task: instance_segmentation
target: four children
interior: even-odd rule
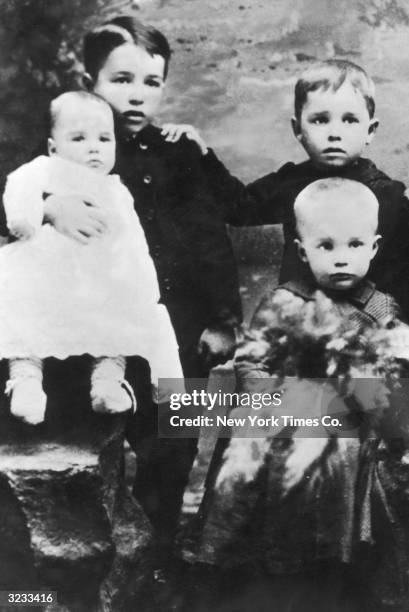
[[[155,302],[155,284],[137,217],[140,221],[158,277],[161,302],[166,305],[178,342],[184,377],[207,377],[210,367],[232,355],[241,314],[236,268],[224,222],[235,224],[283,223],[285,242],[279,289],[265,300],[253,319],[250,335],[237,353],[236,364],[243,386],[248,377],[275,374],[258,349],[254,355],[254,338],[276,322],[284,294],[301,309],[316,298],[318,288],[328,295],[337,314],[358,330],[396,318],[395,299],[406,317],[409,312],[409,207],[402,184],[389,178],[361,155],[377,130],[373,82],[361,68],[350,62],[334,60],[314,65],[296,82],[293,131],[310,159],[297,165],[291,163],[246,187],[228,173],[211,150],[205,156],[186,137],[172,145],[152,123],[164,90],[170,55],[169,44],[161,32],[122,16],[88,33],[83,46],[87,88],[110,104],[116,120],[117,155],[115,169],[132,195],[137,216],[131,211],[129,194],[115,175],[107,176],[113,166],[115,138],[107,105],[90,94],[68,94],[54,103],[54,122],[49,159],[36,160],[27,168],[43,196],[28,202],[18,197],[18,178],[24,167],[11,176],[5,197],[10,232],[21,240],[0,252],[5,283],[18,272],[25,286],[29,277],[39,279],[44,268],[57,281],[39,318],[45,321],[66,288],[58,284],[58,263],[70,251],[84,280],[99,285],[99,274],[90,280],[90,270],[111,250],[122,264],[112,269],[114,284],[126,279],[126,309],[131,327],[134,323],[131,313],[159,312]],[[134,419],[131,440],[139,454],[135,493],[155,526],[162,548],[171,551],[184,489],[196,449],[196,440],[156,440],[150,405],[141,405]],[[126,410],[130,405],[122,385],[125,355],[142,355],[155,364],[139,333],[125,332],[126,316],[98,349],[90,349],[97,360],[92,382],[92,407],[108,412]],[[31,323],[27,332],[11,342],[20,349],[0,352],[11,361],[12,412],[32,423],[41,421],[45,401],[41,393],[41,358],[58,350],[37,348],[38,337],[29,346]],[[256,537],[265,537],[257,530],[267,528],[262,564],[281,549],[267,517],[279,507],[279,516],[293,517],[297,510],[290,494],[285,499],[283,515],[280,487],[284,483],[274,475],[291,465],[293,483],[304,487],[309,457],[317,466],[328,449],[318,444],[304,461],[291,461],[291,453],[280,454],[273,441],[267,455],[281,465],[270,473],[275,489],[267,489],[271,505],[260,524],[255,523]],[[234,541],[221,551],[217,537],[221,530],[229,540],[229,524],[221,523],[218,492],[210,501],[199,559],[216,564],[225,553],[234,558]],[[98,147],[111,149],[106,162],[92,149],[86,161],[70,152],[87,139],[89,126],[101,115],[101,127],[96,130]],[[167,362],[177,363],[168,326],[141,319],[149,344],[157,326],[159,349],[165,341]],[[20,391],[25,367],[36,383],[38,401],[30,414],[25,390]],[[75,275],[71,281],[73,296],[68,300],[67,313],[82,312],[80,286]],[[115,252],[115,224],[121,222],[123,210],[126,237]],[[86,339],[74,333],[61,353],[72,353],[71,341],[87,352]],[[11,315],[14,298],[20,300],[20,285],[3,305]],[[84,252],[98,251],[83,268],[85,257],[74,241],[85,243]],[[58,138],[61,132],[73,135],[68,153]],[[123,293],[104,281],[101,291],[124,297]],[[354,470],[359,470],[360,448],[353,450]],[[45,218],[55,227],[41,226],[44,204]],[[28,307],[20,317],[35,320]],[[39,258],[26,271],[27,257]],[[141,426],[149,442],[141,446]],[[297,555],[297,533],[295,529],[293,554]],[[131,345],[119,342],[123,331]],[[74,130],[71,123],[79,120],[82,127]],[[87,111],[92,106],[94,120]],[[101,295],[96,291],[92,303]],[[37,231],[30,237],[32,225]]]

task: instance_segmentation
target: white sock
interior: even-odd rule
[[[91,395],[92,407],[95,412],[107,413],[112,414],[121,413],[131,409],[134,404],[133,394],[129,390],[129,386],[124,380],[126,361],[124,357],[119,356],[117,357],[104,357],[95,359],[94,365],[91,377]]]
[[[11,393],[10,410],[13,415],[32,425],[40,423],[44,420],[47,399],[42,387],[43,373],[43,363],[41,359],[34,357],[30,358],[23,358],[11,359],[9,362],[9,368],[10,378],[6,386],[6,393]]]

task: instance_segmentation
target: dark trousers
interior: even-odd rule
[[[178,521],[183,501],[183,495],[188,482],[190,470],[197,452],[197,438],[158,438],[158,407],[153,404],[151,397],[149,367],[147,363],[139,359],[128,359],[126,378],[137,391],[138,410],[130,420],[127,439],[137,455],[137,467],[134,485],[134,494],[155,527],[158,543],[165,556],[171,551],[178,525]],[[209,370],[203,363],[197,351],[200,336],[206,326],[206,316],[200,304],[190,301],[185,301],[167,306],[178,341],[181,363],[185,378],[208,378]],[[161,406],[161,414],[170,408]]]

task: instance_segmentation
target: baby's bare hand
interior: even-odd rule
[[[189,124],[179,124],[167,123],[162,126],[161,132],[167,142],[175,142],[179,141],[182,135],[186,135],[187,139],[194,141],[199,147],[201,151],[202,155],[207,155],[208,149],[205,142],[201,136],[198,130],[193,126]]]
[[[98,237],[106,231],[107,226],[104,212],[93,202],[88,198],[77,195],[67,196],[52,195],[47,198],[45,205],[45,220],[51,223],[57,231],[83,244],[88,244],[92,238]]]

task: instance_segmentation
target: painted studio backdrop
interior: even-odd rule
[[[370,151],[370,158],[387,173],[407,183],[409,178],[409,115],[406,110],[409,93],[409,66],[406,50],[409,46],[409,5],[404,0],[139,0],[7,0],[0,5],[0,93],[2,113],[0,119],[0,170],[2,177],[32,156],[45,132],[44,111],[49,100],[63,90],[78,86],[81,70],[81,37],[89,27],[119,12],[130,12],[163,31],[170,40],[173,54],[164,105],[158,121],[191,123],[200,129],[205,138],[230,170],[243,180],[252,180],[276,169],[288,160],[302,161],[304,153],[292,134],[290,127],[294,84],[298,74],[314,59],[347,58],[364,66],[374,79],[377,90],[377,114],[381,125]],[[259,277],[265,274],[267,282],[274,281],[274,272],[280,257],[281,234],[273,228],[232,230],[241,272],[241,289],[246,315],[251,311],[265,285]],[[257,279],[251,269],[256,262],[258,271]]]

